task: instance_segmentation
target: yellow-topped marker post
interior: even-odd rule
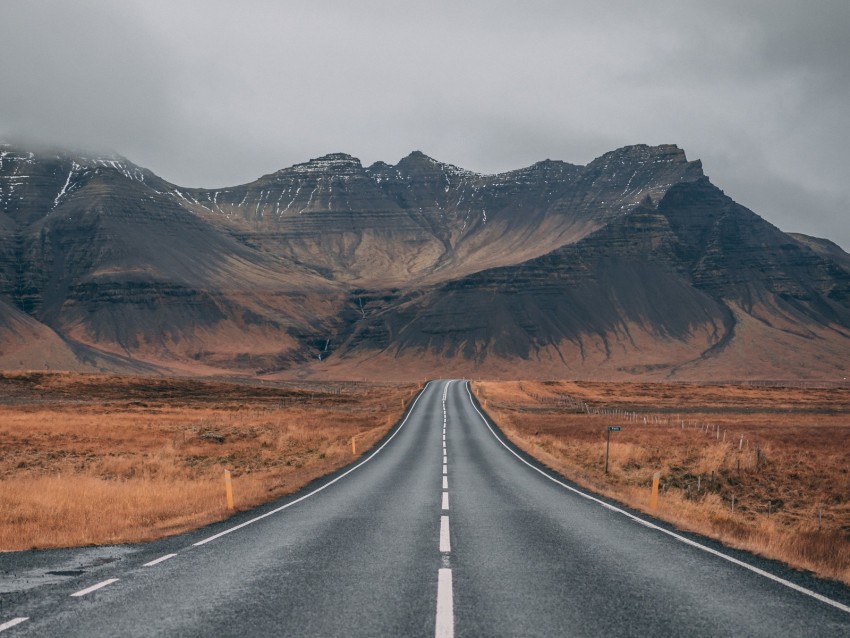
[[[227,507],[230,511],[234,509],[234,504],[232,487],[231,474],[230,470],[224,469],[224,476],[226,496]]]
[[[658,502],[658,497],[660,477],[660,472],[655,472],[653,476],[652,489],[650,503],[650,508],[653,512],[657,510]]]

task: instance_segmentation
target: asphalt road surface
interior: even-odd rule
[[[463,381],[434,381],[425,387],[406,417],[374,451],[355,464],[283,500],[192,533],[145,545],[0,554],[0,632],[5,636],[680,636],[850,636],[850,590],[686,534],[577,490],[517,452],[481,415]]]

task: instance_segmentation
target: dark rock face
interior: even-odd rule
[[[676,146],[634,146],[612,151],[583,167],[550,160],[498,175],[479,175],[414,152],[394,165],[380,162],[365,168],[351,155],[332,154],[284,169],[245,185],[213,190],[180,188],[122,158],[35,152],[0,144],[0,339],[27,340],[43,329],[61,339],[82,364],[115,369],[215,369],[266,372],[382,357],[388,361],[416,353],[468,363],[485,372],[490,361],[534,361],[544,350],[560,361],[564,375],[609,360],[629,371],[632,353],[663,347],[671,360],[658,367],[673,376],[682,367],[735,350],[743,320],[749,335],[783,349],[787,335],[832,347],[837,359],[850,351],[850,256],[825,240],[787,235],[727,197]]]
[[[580,350],[585,336],[594,335],[608,348],[611,335],[626,335],[638,325],[659,339],[687,341],[699,327],[713,335],[704,353],[727,347],[734,335],[736,319],[728,304],[733,303],[750,312],[757,306],[769,309],[776,318],[799,329],[816,324],[832,330],[838,339],[850,335],[850,272],[834,260],[808,249],[727,197],[704,178],[671,187],[656,207],[638,206],[579,241],[518,265],[485,270],[438,286],[400,309],[381,313],[361,328],[370,333],[399,335],[393,343],[400,349],[415,348],[452,357],[480,358],[493,355],[526,359],[542,348],[572,341]]]
[[[393,166],[381,162],[364,169],[358,160],[342,153],[329,155],[276,172],[247,185],[221,190],[191,190],[184,193],[195,211],[238,228],[243,239],[312,268],[326,276],[371,288],[417,280],[447,280],[461,273],[511,261],[518,263],[556,248],[598,227],[608,219],[628,212],[648,197],[658,200],[671,184],[701,178],[700,162],[688,162],[683,152],[675,147],[638,146],[611,153],[585,167],[547,160],[524,169],[496,175],[480,175],[433,159],[416,150]]]

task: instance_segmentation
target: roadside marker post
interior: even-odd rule
[[[356,439],[359,437],[364,435],[368,433],[369,432],[363,431],[365,432],[360,432],[357,434],[351,437],[351,441],[352,455],[355,456],[357,455]]]
[[[233,493],[232,488],[231,474],[230,470],[224,470],[224,476],[226,495],[227,508],[230,510],[234,509]]]
[[[621,426],[607,426],[607,439],[606,443],[605,464],[605,468],[604,473],[607,474],[608,472],[609,450],[610,448],[610,440],[611,432],[617,432],[621,431]]]
[[[652,489],[650,503],[650,508],[653,512],[657,510],[658,502],[658,497],[660,478],[660,472],[655,472],[653,476]]]

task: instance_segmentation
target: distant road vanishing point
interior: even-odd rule
[[[365,458],[289,497],[202,530],[139,546],[0,554],[0,633],[11,636],[698,636],[850,636],[850,589],[783,568],[778,564],[679,532],[575,488],[515,450],[482,414],[463,380],[427,383],[402,422]]]

